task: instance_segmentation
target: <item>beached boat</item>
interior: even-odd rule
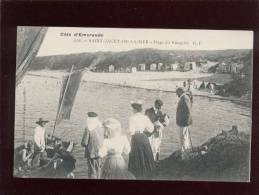
[[[25,144],[15,148],[14,155],[14,175],[18,177],[33,178],[67,178],[74,178],[73,170],[75,169],[75,163],[76,161],[72,154],[75,144],[71,141],[69,142],[63,141],[59,138],[55,137],[48,137],[47,142],[46,149],[44,155],[41,155],[44,153],[34,153],[29,164],[27,162],[23,162],[22,155],[22,151],[26,148]]]
[[[53,131],[51,136],[49,135],[46,140],[46,147],[44,151],[38,152],[34,152],[34,141],[29,141],[30,145],[30,150],[28,150],[28,142],[26,142],[22,145],[14,149],[14,175],[18,177],[30,177],[28,178],[37,177],[39,178],[46,177],[50,178],[55,177],[69,177],[74,178],[73,170],[75,169],[75,163],[76,161],[72,154],[75,145],[72,141],[66,142],[54,136],[54,133],[57,125],[64,119],[69,119],[75,98],[80,82],[82,76],[81,71],[73,71],[73,67],[72,65],[69,75],[64,76],[59,99],[59,103],[56,117]],[[44,27],[38,27],[26,29],[27,28],[19,27],[18,33],[17,50],[16,79],[16,87],[20,84],[22,79],[31,66],[33,60],[36,56],[48,29]],[[25,159],[24,154],[28,152],[29,155]],[[25,124],[24,126],[24,140],[25,141]],[[25,89],[24,91],[24,95],[25,97]],[[24,115],[26,110],[24,109]],[[26,97],[23,98],[26,100]],[[26,105],[25,101],[24,105]]]

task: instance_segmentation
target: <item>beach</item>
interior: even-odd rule
[[[107,73],[85,72],[83,73],[82,82],[93,82],[119,86],[125,87],[129,87],[160,91],[169,92],[175,92],[176,88],[183,85],[181,84],[189,79],[195,82],[197,88],[204,81],[206,85],[209,81],[211,83],[215,83],[218,85],[223,85],[233,80],[230,74],[225,74],[203,73],[190,71],[188,72],[170,71],[172,72],[147,72],[125,73]],[[212,98],[216,99],[229,100],[241,102],[249,103],[252,101],[246,97],[237,98],[232,96],[228,97],[224,97],[210,93],[208,90],[200,90],[194,87],[193,91],[193,96],[199,96]],[[65,71],[45,71],[29,71],[28,75],[54,78],[61,79],[63,75],[69,74]]]
[[[177,83],[187,79],[189,75],[185,73],[172,74],[164,73],[138,73],[134,74],[128,73],[89,73],[85,72],[73,107],[70,120],[63,120],[56,128],[55,135],[67,141],[72,140],[78,143],[73,153],[77,160],[75,174],[77,178],[87,178],[87,164],[84,155],[84,149],[80,145],[81,140],[85,123],[86,114],[89,110],[97,112],[101,120],[111,117],[118,119],[122,124],[124,134],[128,131],[128,121],[132,113],[129,102],[136,99],[144,100],[143,110],[153,106],[154,100],[158,97],[164,101],[163,111],[170,116],[170,123],[168,127],[164,129],[161,147],[161,159],[167,158],[174,152],[179,149],[179,141],[177,127],[175,123],[175,115],[178,99],[174,93]],[[15,147],[19,146],[26,140],[31,140],[33,137],[33,131],[35,127],[35,122],[40,116],[49,120],[46,130],[48,134],[52,133],[58,106],[60,91],[62,84],[62,77],[67,72],[55,71],[40,71],[36,72],[28,72],[21,83],[16,89],[15,133]],[[194,146],[198,146],[213,136],[217,135],[222,130],[229,129],[234,124],[238,126],[243,132],[251,133],[251,109],[250,104],[244,104],[240,101],[236,101],[214,97],[209,92],[205,92],[204,96],[200,96],[195,92],[193,111],[192,140]],[[168,91],[165,90],[166,84],[161,89],[158,85],[150,84],[154,82],[162,84],[167,83]],[[204,77],[205,74],[191,74],[198,79]],[[120,85],[125,81],[132,85]],[[169,79],[173,79],[172,76],[176,76],[173,81],[164,81]],[[152,79],[160,79],[163,81],[152,81]]]

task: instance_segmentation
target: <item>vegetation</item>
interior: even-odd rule
[[[73,64],[77,68],[91,67],[95,67],[97,71],[101,71],[108,70],[108,66],[112,64],[117,70],[124,69],[140,64],[145,63],[147,67],[152,63],[162,63],[168,65],[177,62],[183,63],[189,61],[197,61],[195,62],[211,60],[209,61],[224,61],[236,61],[241,59],[245,57],[251,50],[234,50],[200,51],[169,50],[162,50],[152,49],[146,48],[148,49],[137,49],[128,51],[116,52],[106,52],[84,53],[65,55],[46,56],[42,57],[38,57],[34,60],[32,68],[34,70],[48,69],[55,70],[68,70]]]
[[[252,85],[251,81],[252,75],[252,52],[250,51],[247,55],[240,59],[244,63],[244,67],[242,69],[240,74],[238,75],[233,75],[233,81],[232,81],[228,83],[223,86],[223,89],[225,89],[226,93],[237,97],[248,96],[249,99],[251,94],[252,88],[251,90]]]

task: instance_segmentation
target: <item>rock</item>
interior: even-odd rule
[[[211,179],[219,181],[249,181],[249,171],[250,149],[250,135],[243,132],[238,132],[237,126],[232,126],[232,129],[228,131],[223,131],[219,134],[198,147],[193,148],[193,150],[189,152],[188,157],[183,160],[181,158],[181,151],[179,150],[175,152],[169,157],[161,161],[156,172],[156,178],[163,179],[167,178],[168,179],[181,179],[188,178],[188,180],[209,180]],[[174,170],[169,172],[168,170]]]

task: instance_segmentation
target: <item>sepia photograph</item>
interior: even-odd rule
[[[112,180],[148,180],[250,182],[251,158],[253,67],[253,31],[238,30],[172,29],[61,27],[47,27],[17,26],[16,65],[14,150],[13,176],[17,178],[95,179]]]

